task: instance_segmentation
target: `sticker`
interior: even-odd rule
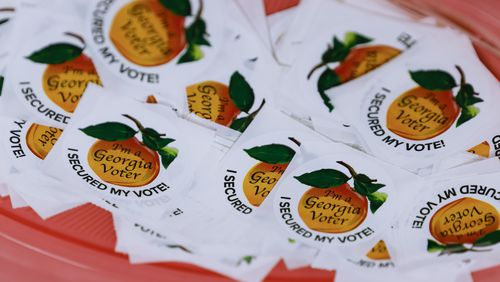
[[[489,137],[488,141],[484,141],[477,145],[467,150],[468,152],[487,158],[495,157],[499,157],[500,159],[500,135],[496,134],[495,134]]]
[[[202,158],[208,153],[213,135],[211,131],[174,116],[167,116],[158,113],[145,103],[121,97],[118,105],[113,93],[107,93],[101,87],[91,86],[87,91],[75,118],[65,131],[51,153],[45,161],[44,172],[61,181],[71,190],[78,189],[80,194],[85,194],[90,201],[110,210],[158,218],[168,209],[173,199],[188,188],[194,180],[194,176]]]
[[[416,244],[404,244],[401,255],[410,259],[413,255],[416,259],[423,258],[445,259],[457,257],[465,257],[469,258],[487,256],[493,252],[497,252],[499,248],[500,236],[499,224],[500,216],[498,209],[500,202],[500,191],[497,186],[498,174],[483,174],[479,176],[470,177],[459,180],[431,184],[430,189],[422,197],[411,213],[404,231],[406,233],[405,238],[414,238]]]
[[[364,257],[356,259],[348,258],[347,260],[351,265],[359,267],[363,269],[370,270],[390,270],[395,268],[395,264],[391,257],[387,247],[384,240],[379,240],[366,254]]]
[[[373,260],[388,260],[390,259],[390,255],[385,243],[384,240],[380,240],[368,253],[367,251],[366,257]]]
[[[255,102],[255,98],[254,91],[244,77],[236,70],[231,76],[229,81],[229,85],[215,81],[205,81],[191,85],[186,88],[187,99],[189,111],[204,119],[210,120],[218,124],[229,127],[235,130],[242,132],[248,127],[265,103],[264,99],[260,102],[260,106],[252,112]]]
[[[355,245],[373,238],[386,227],[397,196],[392,180],[386,172],[365,158],[354,154],[339,153],[326,157],[315,159],[305,163],[288,175],[280,184],[280,188],[277,192],[274,208],[280,223],[288,231],[289,235],[304,242],[318,247]]]
[[[57,141],[61,134],[62,134],[63,130],[58,128],[36,124],[32,124],[28,129],[26,137],[26,143],[29,149],[34,155],[43,160],[48,154]]]
[[[4,150],[10,156],[11,164],[19,171],[38,167],[43,159],[47,156],[61,135],[63,131],[62,129],[30,122],[25,120],[14,120],[5,118],[0,121],[0,127],[5,133],[1,136],[4,136],[3,140]]]
[[[221,188],[219,194],[223,199],[225,205],[240,214],[250,214],[257,209],[271,192],[287,168],[289,163],[293,158],[300,143],[293,136],[297,136],[297,132],[291,131],[268,134],[251,139],[237,147],[232,149],[230,154],[224,159],[216,179],[217,183],[216,186]]]
[[[424,70],[410,71],[409,74],[417,86],[404,92],[394,99],[387,110],[386,125],[391,132],[401,137],[412,140],[427,140],[440,135],[452,126],[458,127],[473,118],[479,114],[479,109],[474,105],[483,101],[472,85],[466,82],[464,73],[460,66],[456,65],[456,69],[460,76],[459,82],[448,72],[440,70]],[[457,88],[456,96],[454,96],[453,89]]]
[[[80,35],[57,28],[45,30],[37,36],[25,46],[15,60],[11,78],[14,88],[13,94],[33,117],[61,127],[67,125],[86,88],[89,83],[101,84],[100,80],[92,61],[85,52],[85,43]]]
[[[289,48],[298,50],[296,46],[305,45],[298,59],[293,63],[293,67],[289,74],[289,86],[285,85],[283,91],[297,91],[302,94],[301,101],[311,101],[315,105],[310,114],[314,116],[327,113],[331,114],[337,112],[334,110],[337,97],[342,96],[347,93],[351,96],[364,87],[366,80],[362,81],[365,77],[373,77],[373,73],[378,72],[380,67],[405,54],[409,50],[417,46],[421,39],[422,35],[431,31],[425,26],[378,16],[354,9],[342,4],[325,2],[324,3],[311,5],[307,14],[310,18],[307,25],[302,24],[298,26],[301,21],[295,21],[296,29],[301,31],[296,35],[290,35],[285,41],[293,39],[293,41],[287,42]],[[363,18],[371,22],[368,26],[365,21],[353,20]],[[317,93],[312,100],[306,93]],[[333,18],[331,12],[326,12],[325,6],[336,14]],[[315,34],[311,38],[305,34]]]
[[[171,163],[174,162],[179,152],[176,148],[170,145],[176,140],[168,137],[152,128],[145,127],[137,119],[125,113],[123,117],[134,123],[135,128],[120,122],[106,122],[85,127],[80,130],[85,134],[97,139],[87,151],[86,160],[89,167],[98,178],[104,182],[117,186],[134,188],[149,185],[157,178],[161,170],[167,170]],[[138,198],[160,193],[170,189],[168,185],[162,182],[146,190],[133,190],[130,195]],[[80,159],[79,154],[80,150],[76,148],[68,148],[68,159],[71,164]],[[111,187],[112,193],[121,196],[128,197],[130,190],[125,190]],[[105,189],[108,185],[101,183],[96,188]],[[84,174],[83,168],[74,171],[79,175]],[[141,142],[135,137],[140,131]]]
[[[489,158],[490,156],[490,146],[488,142],[486,141],[484,141],[479,144],[467,150],[467,152],[469,152],[473,154],[475,154],[482,157]]]
[[[332,112],[333,108],[329,98],[324,91],[348,82],[373,70],[399,55],[404,50],[385,44],[381,44],[373,43],[374,39],[366,35],[351,31],[344,32],[344,39],[342,40],[335,35],[327,48],[323,53],[321,57],[321,62],[313,67],[307,75],[308,81],[317,70],[323,70],[317,80],[317,89],[326,107]],[[407,49],[417,42],[407,33],[402,33],[397,37],[399,42],[405,45]],[[334,64],[334,68],[329,67]]]
[[[219,46],[223,31],[219,16],[224,8],[223,1],[196,1],[188,0],[170,1],[148,0],[98,0],[90,10],[88,17],[90,45],[96,56],[110,71],[125,80],[144,86],[157,86],[170,78],[174,73],[178,74],[181,66],[196,62],[196,67],[181,68],[192,76],[195,71],[200,71],[201,67],[210,62]]]
[[[458,65],[450,65],[446,67],[431,67],[426,64],[426,67],[416,66],[410,68],[406,66],[396,68],[388,75],[392,80],[385,79],[380,81],[371,88],[361,105],[361,115],[358,116],[360,124],[358,129],[369,146],[373,146],[385,151],[384,158],[397,158],[404,156],[415,162],[423,161],[423,156],[431,156],[435,158],[451,151],[457,152],[467,146],[472,128],[495,117],[495,113],[487,102],[496,99],[488,90],[488,83],[477,76]],[[471,76],[470,82],[466,76]],[[425,161],[432,161],[430,157]],[[420,160],[414,158],[420,156]]]

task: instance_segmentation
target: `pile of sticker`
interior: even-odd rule
[[[132,263],[177,261],[192,263],[242,281],[261,281],[282,258],[290,269],[305,266],[337,271],[338,281],[423,281],[428,280],[453,281],[470,279],[471,271],[500,264],[500,137],[500,90],[498,81],[480,62],[467,36],[456,30],[438,26],[432,18],[415,19],[383,0],[367,1],[304,0],[296,7],[266,17],[261,1],[213,0],[50,0],[2,0],[0,8],[0,63],[3,88],[0,98],[1,160],[0,166],[1,194],[9,197],[15,207],[31,206],[43,219],[89,202],[113,213],[117,241],[116,252],[127,253]]]

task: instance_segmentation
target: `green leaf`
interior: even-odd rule
[[[189,44],[200,45],[211,46],[207,39],[205,38],[206,32],[206,25],[203,19],[199,18],[194,21],[186,30],[185,35],[186,33],[186,38]]]
[[[160,155],[162,164],[165,169],[167,169],[169,166],[175,159],[178,155],[178,149],[171,147],[165,147],[158,151],[158,152]]]
[[[365,36],[361,34],[354,32],[346,32],[344,38],[344,44],[349,48],[353,47],[354,46],[370,42],[374,39]]]
[[[115,141],[126,140],[131,138],[137,133],[134,129],[127,125],[122,123],[116,122],[107,122],[87,127],[79,130],[83,131],[87,135],[101,140],[108,141]]]
[[[357,174],[354,178],[354,189],[359,193],[363,195],[367,195],[373,193],[377,191],[383,187],[385,187],[385,184],[375,183],[376,181],[369,178],[367,175],[363,174]]]
[[[9,18],[5,18],[0,20],[0,25],[1,25],[9,21]]]
[[[2,94],[3,87],[4,81],[4,77],[2,76],[0,76],[0,97]]]
[[[496,230],[481,237],[476,240],[473,245],[475,247],[485,247],[494,245],[500,242],[500,230]]]
[[[32,61],[37,63],[50,64],[61,64],[72,60],[80,56],[83,50],[83,49],[77,46],[71,44],[63,43],[55,43],[57,44],[52,44],[39,50],[34,52],[26,58]]]
[[[239,260],[238,265],[239,265],[243,262],[244,262],[249,265],[253,260],[254,258],[255,260],[255,256],[245,256],[243,257]]]
[[[156,138],[161,137],[162,135],[154,129],[152,128],[144,128],[142,131],[142,133]]]
[[[323,72],[319,77],[317,85],[318,91],[324,91],[341,84],[340,77],[336,74],[334,70],[328,68],[323,71]]]
[[[251,116],[246,116],[248,117],[244,117],[236,119],[231,123],[230,128],[240,132],[243,133],[253,120],[253,117]]]
[[[177,63],[178,64],[180,64],[190,62],[197,61],[203,58],[203,53],[199,45],[193,44],[189,44],[186,50],[183,54],[179,59]]]
[[[320,76],[317,83],[317,88],[321,98],[322,98],[323,102],[330,112],[334,109],[333,103],[332,105],[330,99],[326,94],[325,91],[333,87],[341,84],[342,82],[340,80],[339,76],[332,70],[328,68],[326,68],[326,69]]]
[[[471,84],[465,83],[467,84],[462,85],[459,90],[455,99],[458,105],[463,108],[469,106],[470,106],[483,101],[481,98],[477,97],[478,94],[475,92],[473,87]]]
[[[236,71],[231,76],[229,86],[229,95],[231,99],[237,108],[244,112],[248,113],[254,103],[255,98],[254,93],[252,88],[245,79],[240,73]]]
[[[375,193],[368,194],[367,197],[370,203],[370,209],[373,214],[384,204],[387,199],[388,195],[386,193],[380,192],[373,192]]]
[[[163,6],[171,11],[175,14],[176,14],[180,16],[190,16],[191,14],[191,5],[189,0],[160,0],[160,2]]]
[[[431,90],[436,90],[440,91],[445,90],[449,90],[457,86],[457,85],[453,77],[448,73],[444,71],[438,70],[428,70],[426,71],[422,70],[417,71],[410,71],[410,75],[413,80],[420,86],[426,89]]]
[[[151,128],[146,128],[141,132],[142,134],[142,139],[145,145],[153,150],[158,151],[172,142],[176,140],[175,139],[169,138],[165,138],[155,130]]]
[[[291,244],[297,243],[295,242],[297,241],[291,238],[288,238],[288,242]]]
[[[339,62],[344,60],[346,56],[347,56],[349,52],[349,48],[348,48],[340,41],[335,37],[334,36],[333,43],[333,47],[330,47],[323,53],[321,58],[323,63]]]
[[[288,164],[293,158],[295,154],[295,151],[289,147],[285,145],[279,144],[271,144],[267,145],[259,146],[248,149],[243,150],[251,157],[262,162],[270,164]]]
[[[427,242],[427,250],[429,253],[433,253],[442,251],[444,248],[444,246],[432,240],[428,239]]]
[[[478,108],[474,106],[468,106],[464,108],[461,108],[461,114],[456,123],[456,127],[457,127],[470,120],[479,114],[480,111],[479,108]]]
[[[469,251],[463,244],[450,244],[446,245],[443,245],[444,248],[439,255],[447,255],[463,253]]]
[[[340,171],[333,169],[323,169],[303,174],[299,176],[294,176],[298,181],[306,185],[318,188],[325,188],[336,187],[345,184],[350,178],[346,175]]]

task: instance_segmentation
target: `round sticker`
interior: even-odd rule
[[[40,159],[45,159],[45,158],[57,141],[61,134],[62,134],[63,130],[55,127],[50,126],[46,126],[38,124],[31,124],[28,129],[26,136],[26,143],[31,152]]]
[[[290,235],[306,243],[318,246],[339,246],[354,245],[371,240],[390,224],[391,211],[397,198],[397,194],[392,181],[388,174],[379,166],[374,165],[373,161],[355,154],[340,153],[312,160],[305,163],[291,173],[282,181],[275,197],[274,209],[280,223]]]
[[[70,32],[59,27],[46,30],[25,44],[14,60],[10,75],[14,88],[14,94],[20,102],[33,117],[61,127],[65,126],[69,121],[89,83],[102,84],[93,63],[85,49],[86,44],[80,35]]]
[[[220,198],[224,203],[223,207],[227,207],[239,214],[251,214],[254,210],[260,206],[273,189],[287,168],[299,147],[299,141],[295,138],[299,138],[304,134],[297,131],[282,131],[263,135],[251,139],[232,150],[230,154],[224,159],[216,179],[216,187],[221,187],[219,194]]]
[[[90,10],[87,22],[91,48],[99,61],[106,66],[108,70],[122,79],[141,86],[158,87],[162,84],[177,82],[180,72],[190,77],[195,76],[211,63],[220,47],[224,32],[221,14],[224,14],[224,2],[203,0],[199,1],[188,0],[170,1],[146,0],[119,0],[117,1],[98,1]]]
[[[122,111],[128,111],[132,114],[125,114],[112,118],[113,114],[109,114],[99,117],[81,119],[71,130],[64,140],[64,148],[65,161],[73,176],[77,178],[77,182],[102,195],[123,200],[154,200],[158,198],[159,204],[166,195],[170,197],[175,193],[179,192],[178,186],[182,186],[190,181],[193,173],[184,162],[186,153],[189,149],[183,142],[183,137],[175,133],[180,131],[172,124],[168,122],[158,122],[157,117],[142,114],[123,106]]]
[[[490,175],[485,174],[480,177],[475,177],[457,181],[431,184],[433,189],[429,189],[422,197],[411,213],[405,231],[410,236],[415,237],[415,243],[404,247],[407,256],[413,255],[422,258],[455,258],[459,256],[477,256],[486,255],[498,249],[500,241],[500,215],[498,210],[500,203],[500,192],[496,187],[494,179],[499,177],[495,174]]]
[[[379,81],[369,92],[362,104],[361,119],[362,133],[369,144],[389,150],[401,155],[416,156],[429,155],[436,156],[436,153],[442,153],[469,140],[463,134],[468,134],[464,128],[491,116],[487,110],[481,111],[485,106],[483,99],[489,99],[490,95],[481,91],[478,84],[468,80],[466,69],[458,65],[452,67],[432,67],[396,68],[392,80]]]
[[[4,132],[3,144],[4,150],[9,156],[11,161],[10,164],[15,168],[20,171],[32,168],[38,168],[42,161],[49,153],[63,132],[60,128],[38,124],[19,119],[15,120],[6,118],[0,120],[0,127]]]

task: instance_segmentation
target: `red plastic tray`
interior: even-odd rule
[[[12,209],[9,198],[0,198],[0,281],[114,281],[202,281],[206,282],[219,281],[230,281],[230,279],[215,273],[189,264],[171,263],[135,265],[129,264],[127,257],[114,252],[115,238],[111,216],[108,212],[89,204],[66,212],[44,221],[28,208]],[[332,281],[335,273],[307,268],[289,271],[285,267],[281,262],[268,277],[265,281]],[[482,22],[489,15],[494,15],[488,19],[498,19],[500,2],[493,0],[479,1],[482,5],[476,6],[477,1],[463,0],[449,0],[440,3],[441,8],[447,4],[461,13],[461,20],[467,20],[467,15],[475,14],[473,7],[482,9]],[[473,273],[474,282],[500,282],[500,266]],[[297,4],[300,0],[265,0],[267,14],[273,13]],[[488,49],[481,46],[480,53],[487,64],[498,77],[500,72],[499,58]],[[432,1],[408,1],[414,7],[425,6],[422,2],[434,3]],[[495,28],[488,25],[488,31],[493,30],[498,36],[498,21]],[[438,14],[446,14],[446,8],[443,13],[440,9]],[[461,6],[451,5],[460,2]],[[500,39],[496,36],[494,44]]]
[[[110,213],[90,204],[85,205],[63,213],[44,221],[35,214],[30,208],[12,209],[9,198],[0,198],[0,281],[159,281],[204,281],[232,281],[218,274],[189,264],[173,263],[130,265],[126,256],[114,252],[116,238],[114,232]],[[281,262],[265,281],[332,281],[335,273],[308,268],[288,271]]]
[[[35,214],[30,208],[12,209],[9,198],[0,198],[0,281],[118,281],[182,281],[199,281],[210,282],[231,280],[216,273],[189,264],[171,263],[135,265],[129,264],[127,256],[114,253],[115,237],[110,213],[90,204],[79,207],[56,216],[44,221]],[[285,267],[281,262],[264,281],[306,281],[310,282],[321,281],[333,281],[334,273],[310,268],[305,268],[289,271]],[[497,282],[500,275],[500,266],[480,271],[473,274],[474,282]]]

